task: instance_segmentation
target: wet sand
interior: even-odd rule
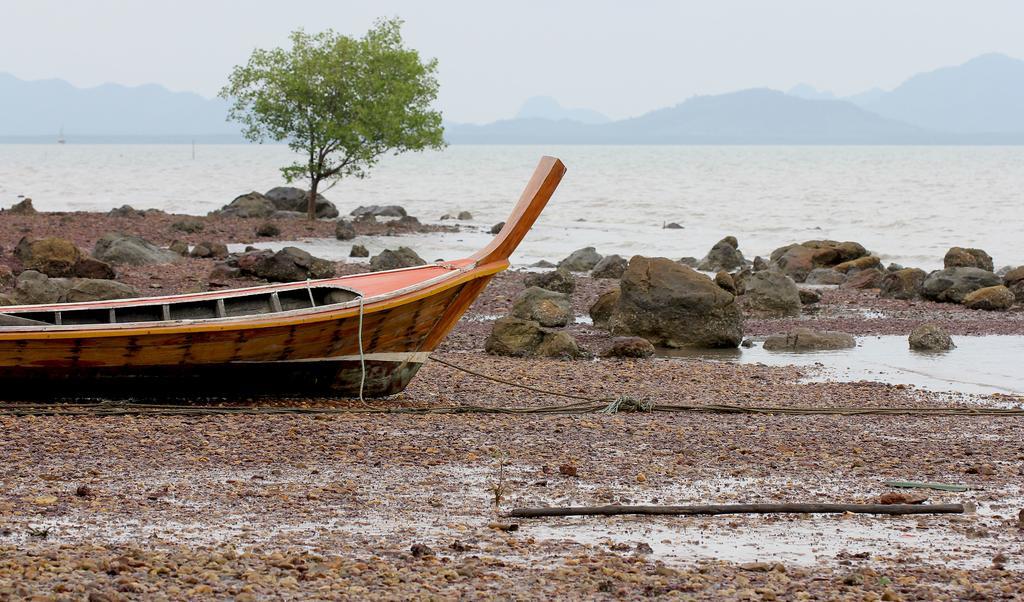
[[[609,415],[331,415],[0,418],[0,598],[80,599],[315,598],[324,599],[495,598],[865,599],[906,600],[1016,599],[1024,581],[1024,528],[1017,514],[1024,508],[1024,457],[1019,418],[970,417],[713,415],[656,412]],[[555,390],[600,398],[627,394],[660,402],[797,406],[932,407],[1022,404],[1021,398],[943,395],[881,382],[806,382],[807,368],[682,359],[556,361],[491,357],[481,351],[492,318],[507,311],[525,276],[510,272],[498,276],[440,349],[438,357],[479,372]],[[883,517],[865,515],[574,518],[509,520],[502,515],[517,506],[766,502],[871,502],[888,491],[885,480],[936,481],[969,485],[967,493],[915,490],[931,503],[970,502],[978,511],[966,515]],[[956,334],[1021,333],[1022,313],[969,312],[949,305],[882,301],[870,291],[827,291],[819,309],[806,313],[800,324],[866,334],[904,334],[919,321],[940,320]],[[540,407],[566,401],[495,383],[429,361],[406,392],[396,399],[367,402],[379,406],[483,405]],[[613,282],[581,279],[572,302],[578,316]],[[608,343],[608,335],[584,322],[568,327],[582,345],[595,352]],[[748,335],[784,331],[792,320],[747,321]],[[210,267],[189,259],[181,269],[201,280]],[[360,406],[351,400],[279,400],[288,403]]]

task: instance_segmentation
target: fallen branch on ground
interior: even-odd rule
[[[831,513],[849,513],[899,515],[922,514],[958,514],[964,512],[964,506],[960,504],[860,504],[836,503],[762,503],[753,504],[692,505],[682,506],[639,506],[617,505],[573,507],[527,508],[516,508],[511,511],[510,516],[524,518],[567,516],[661,515],[706,515],[739,514],[804,513],[810,514]]]

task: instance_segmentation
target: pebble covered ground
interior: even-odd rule
[[[969,416],[797,416],[652,412],[573,415],[527,414],[387,414],[53,417],[0,417],[0,600],[391,599],[472,599],[981,600],[1024,598],[1024,448],[1020,418]],[[664,403],[800,406],[912,407],[1022,405],[1023,399],[943,396],[900,385],[873,382],[806,383],[800,369],[684,359],[515,359],[488,356],[481,350],[492,319],[505,313],[522,287],[523,273],[499,275],[444,344],[437,357],[481,373],[566,393],[602,398],[627,394]],[[901,490],[934,503],[965,502],[973,512],[936,516],[801,515],[509,519],[506,512],[520,506],[774,502],[872,502],[892,490],[886,480],[935,481],[968,485],[968,492]],[[942,321],[954,334],[1021,333],[1022,313],[970,312],[946,305],[879,300],[871,291],[835,290],[798,324],[865,334],[904,334],[920,321]],[[456,405],[540,407],[567,401],[479,378],[429,361],[406,392],[393,400],[365,402],[374,407],[429,407]],[[615,283],[582,278],[572,301],[581,317],[599,293]],[[584,347],[598,352],[609,336],[582,321],[569,327]],[[747,321],[749,335],[785,331],[793,320]],[[279,404],[363,408],[356,400],[271,400]],[[181,269],[199,286],[210,267],[189,259]]]

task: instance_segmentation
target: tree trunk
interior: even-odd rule
[[[312,179],[307,201],[307,213],[308,219],[312,221],[316,219],[316,201],[319,179]]]

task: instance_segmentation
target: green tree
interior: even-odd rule
[[[228,117],[243,124],[243,135],[253,142],[284,141],[303,158],[281,169],[287,182],[309,178],[308,218],[315,219],[315,200],[322,183],[328,183],[327,190],[343,177],[363,178],[383,154],[444,147],[441,114],[431,108],[437,94],[436,59],[421,61],[418,51],[403,47],[400,19],[380,20],[361,38],[346,37],[330,30],[310,35],[300,29],[291,33],[291,49],[255,49],[246,64],[235,67],[219,96],[232,101]]]

